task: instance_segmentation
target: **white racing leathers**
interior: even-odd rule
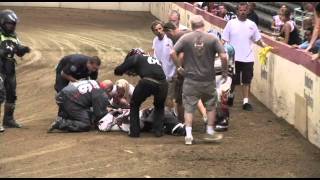
[[[228,96],[229,97],[231,92],[232,78],[231,76],[234,74],[234,70],[233,59],[228,59],[228,75],[227,79],[224,83],[222,77],[222,67],[220,58],[216,58],[215,62],[216,78],[216,88],[218,99],[217,114],[216,118],[217,118],[215,125],[215,130],[218,131],[225,131],[228,129],[229,121],[229,108],[227,104],[228,100]]]
[[[99,130],[104,132],[117,131],[129,132],[130,128],[130,109],[117,109],[119,110],[114,110],[110,112],[101,119],[99,120],[98,125]],[[179,122],[177,117],[172,112],[165,110],[164,125],[164,132],[167,134],[175,135],[180,136],[184,136],[185,134],[185,126],[181,123]],[[147,108],[139,111],[140,125],[140,129],[143,131],[148,131],[152,130],[153,116],[153,108]]]

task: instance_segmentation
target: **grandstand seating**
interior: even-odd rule
[[[276,15],[281,5],[283,4],[287,5],[292,12],[294,12],[294,9],[299,8],[302,6],[302,2],[256,2],[256,8],[255,12],[256,12],[259,18],[260,25],[259,25],[262,30],[271,32],[272,16]],[[226,5],[227,7],[228,8],[236,10],[235,9],[238,2],[223,2],[222,4]]]

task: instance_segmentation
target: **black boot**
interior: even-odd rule
[[[61,121],[62,121],[62,118],[59,116],[57,116],[56,120],[53,122],[47,132],[50,133],[54,131],[52,130],[59,129]]]
[[[4,109],[3,126],[7,128],[21,128],[21,125],[16,122],[14,118],[14,113],[15,105],[10,103],[10,105],[8,102],[6,105],[5,103]]]

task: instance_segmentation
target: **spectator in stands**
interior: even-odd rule
[[[200,8],[207,11],[209,6],[209,2],[195,2],[193,5],[196,7]]]
[[[299,45],[293,45],[294,48],[303,49],[307,49],[308,45],[309,46],[312,36],[313,31],[313,27],[308,28],[306,31],[305,31],[303,43]],[[320,39],[317,39],[315,43],[315,46],[309,50],[313,53],[317,53],[320,48]]]
[[[231,20],[232,19],[236,18],[236,15],[232,12],[230,10],[230,12],[227,10],[225,5],[221,4],[218,6],[218,11],[217,16],[221,17],[222,18],[227,21]]]
[[[312,2],[303,2],[301,9],[304,11],[313,13],[315,9],[315,4]]]
[[[312,37],[310,41],[310,43],[308,47],[305,51],[306,52],[308,52],[315,44],[315,43],[319,36],[320,30],[320,3],[318,3],[315,8],[315,9],[314,13],[315,23],[313,31]],[[318,51],[318,53],[312,57],[312,60],[316,60],[316,59],[320,58],[320,51]]]
[[[280,18],[284,23],[284,24],[281,29],[280,34],[280,40],[285,43],[290,45],[297,44],[301,44],[301,39],[300,37],[298,28],[295,26],[294,21],[290,19],[291,13],[289,9],[285,9],[281,15]]]
[[[284,24],[284,23],[280,18],[280,17],[283,13],[285,9],[289,9],[288,8],[286,5],[282,5],[279,10],[278,14],[272,17],[273,19],[271,27],[271,29],[273,29],[275,33],[280,33],[280,31],[282,27]]]
[[[174,23],[180,30],[186,30],[187,28],[187,27],[181,24],[180,23],[180,13],[176,10],[171,10],[168,16],[169,21]]]
[[[248,2],[249,10],[247,17],[249,19],[256,23],[257,26],[259,26],[259,18],[257,14],[255,12],[256,4],[253,2]]]
[[[217,15],[218,11],[218,4],[213,2],[209,2],[208,7],[208,12],[212,14],[213,15]]]
[[[243,109],[247,111],[252,111],[252,107],[249,101],[250,84],[253,77],[253,67],[255,58],[253,49],[252,45],[254,42],[263,47],[266,47],[265,43],[262,42],[262,38],[257,26],[253,21],[247,19],[248,5],[247,3],[239,3],[237,6],[237,18],[232,20],[228,21],[223,31],[222,38],[223,43],[227,42],[234,47],[235,51],[235,66],[236,74],[233,78],[232,83],[234,84],[231,86],[240,85],[242,82],[243,104]]]

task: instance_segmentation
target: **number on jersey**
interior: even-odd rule
[[[84,94],[88,92],[91,92],[93,88],[98,89],[100,88],[96,81],[92,81],[88,82],[89,81],[82,81],[84,82],[78,81],[80,82],[75,83],[75,85],[77,88],[79,92],[79,93]]]
[[[149,64],[156,64],[160,66],[161,66],[161,64],[159,60],[157,58],[149,56],[147,60]]]

